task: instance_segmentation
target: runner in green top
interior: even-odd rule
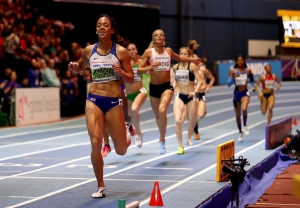
[[[128,112],[131,117],[133,125],[134,125],[135,129],[135,144],[139,147],[143,146],[142,145],[142,135],[143,135],[140,128],[140,119],[139,110],[144,103],[145,103],[147,96],[147,92],[142,83],[142,76],[137,74],[137,70],[140,60],[137,55],[138,52],[135,44],[131,43],[127,45],[127,50],[128,50],[131,57],[131,62],[132,68],[134,75],[134,83],[132,84],[125,83],[125,87],[128,101]]]

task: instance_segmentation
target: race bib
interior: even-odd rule
[[[189,82],[189,70],[177,70],[175,76],[176,80],[179,82]]]
[[[97,62],[93,62],[91,65],[91,73],[92,79],[94,83],[99,83],[112,81],[119,80],[119,75],[116,75],[112,68],[113,63],[105,63]]]
[[[137,68],[132,68],[134,75],[134,82],[141,82],[142,80],[141,75],[140,77],[137,73]]]
[[[147,91],[145,88],[141,88],[140,91],[141,93],[145,93],[146,95]]]
[[[154,62],[159,62],[159,66],[153,70],[156,71],[168,71],[170,67],[170,58],[168,57],[158,56],[160,57],[154,57]]]
[[[275,84],[274,80],[265,80],[265,85],[267,89],[273,89],[274,87],[274,82]]]
[[[119,105],[123,106],[123,103],[122,98],[120,98],[118,99]]]
[[[240,74],[240,76],[235,78],[235,82],[236,86],[243,86],[247,85],[247,74]]]

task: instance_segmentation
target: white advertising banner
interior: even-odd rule
[[[60,97],[59,88],[16,88],[16,113],[15,111],[16,118],[16,125],[19,126],[42,123],[57,121],[61,120],[60,113]]]

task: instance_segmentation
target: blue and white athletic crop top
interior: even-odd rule
[[[243,72],[240,73],[240,76],[236,77],[234,80],[236,86],[246,86],[248,81],[248,74],[246,68],[245,68]],[[239,74],[238,68],[237,70],[236,68],[235,75]]]
[[[106,55],[101,55],[97,53],[97,51],[98,43],[96,43],[94,47],[91,55],[89,59],[92,81],[95,83],[101,83],[120,80],[120,75],[116,74],[115,73],[112,68],[113,63],[114,64],[118,64],[120,66],[122,65],[117,57],[116,50],[116,45],[114,42],[112,45],[111,51]]]

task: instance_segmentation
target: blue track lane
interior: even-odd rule
[[[184,208],[194,207],[224,186],[225,182],[219,183],[215,182],[215,174],[216,146],[229,140],[237,140],[238,134],[232,102],[232,94],[233,88],[223,87],[214,87],[207,95],[207,116],[199,122],[199,130],[201,137],[200,141],[195,141],[193,146],[186,146],[187,123],[183,124],[183,137],[185,148],[185,155],[176,155],[178,145],[175,130],[173,107],[172,103],[167,111],[168,117],[168,123],[166,143],[167,152],[163,155],[158,155],[158,132],[153,113],[148,100],[141,110],[141,127],[144,132],[144,143],[141,149],[137,148],[133,143],[125,156],[118,156],[113,150],[104,160],[105,183],[107,188],[107,197],[103,199],[92,199],[90,195],[98,189],[96,183],[90,160],[90,146],[84,118],[64,121],[60,123],[47,124],[25,127],[0,129],[0,207],[97,207],[114,208],[118,207],[118,199],[124,198],[129,203],[137,200],[141,202],[141,207],[148,207],[148,203],[153,187],[154,181],[158,181],[162,192],[165,207]],[[264,141],[266,117],[260,114],[260,104],[257,98],[257,94],[251,92],[251,99],[248,111],[248,127],[251,135],[244,136],[244,142],[236,142],[236,153],[248,158],[251,164],[250,168],[260,162],[275,150],[264,150]],[[273,122],[292,116],[300,120],[300,84],[296,82],[284,82],[281,92],[276,92],[276,101],[273,118]]]

